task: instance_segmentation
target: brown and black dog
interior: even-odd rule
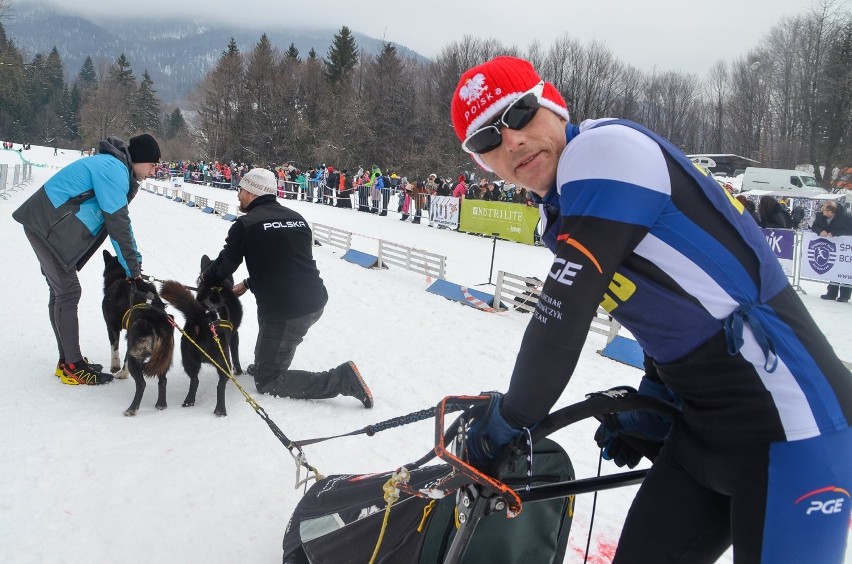
[[[136,415],[146,386],[145,377],[158,377],[158,396],[155,407],[161,410],[167,407],[166,395],[167,373],[172,364],[174,348],[174,331],[163,302],[153,284],[139,280],[132,282],[128,280],[124,269],[117,258],[104,249],[104,294],[102,309],[112,350],[111,371],[118,378],[127,378],[128,371],[137,385],[132,403],[124,413],[128,416]],[[119,347],[119,338],[122,329],[126,330],[127,350],[123,367],[120,366]]]
[[[167,281],[162,284],[161,296],[185,316],[184,335],[181,339],[181,351],[183,367],[190,379],[190,388],[182,406],[187,407],[195,405],[198,384],[198,376],[202,363],[212,364],[211,358],[222,368],[226,368],[226,361],[231,367],[232,375],[242,374],[239,358],[239,340],[238,329],[242,319],[243,313],[240,301],[233,291],[233,278],[229,277],[219,287],[201,283],[195,296],[179,282]],[[219,416],[227,415],[225,403],[225,390],[228,379],[227,374],[218,368],[219,378],[217,389],[217,400],[214,413]],[[212,260],[205,254],[201,260],[201,273],[205,270]],[[194,342],[187,339],[187,334]],[[218,345],[215,336],[219,339]]]

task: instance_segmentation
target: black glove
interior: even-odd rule
[[[603,451],[602,455],[604,459],[614,461],[618,467],[627,466],[634,469],[644,455],[622,439],[626,436],[660,446],[669,433],[674,419],[652,411],[635,410],[604,415],[593,439]],[[622,386],[611,389],[655,397],[675,404],[679,404],[679,399],[662,383],[646,377],[642,379],[638,391],[628,386]]]
[[[521,433],[521,429],[514,428],[504,419],[500,411],[503,395],[495,391],[482,394],[492,396],[491,400],[480,415],[474,414],[475,420],[468,430],[467,439],[468,462],[473,466],[484,471],[489,470],[492,463],[502,449]]]

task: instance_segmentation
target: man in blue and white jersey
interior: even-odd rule
[[[77,160],[62,169],[51,178],[13,213],[14,219],[23,224],[25,233],[34,250],[49,287],[49,316],[58,347],[59,359],[55,373],[62,383],[97,385],[112,381],[112,375],[101,371],[102,365],[90,363],[80,351],[78,312],[81,290],[77,273],[109,235],[118,258],[130,280],[141,277],[141,260],[131,226],[128,205],[138,191],[138,182],[153,175],[161,155],[159,146],[151,135],[143,134],[132,138],[127,147],[121,139],[110,137],[99,143],[98,154]]]
[[[802,562],[839,563],[844,559],[852,505],[852,379],[794,291],[758,228],[742,206],[668,141],[635,123],[607,118],[570,126],[565,102],[552,84],[544,82],[526,60],[500,56],[463,73],[452,100],[452,122],[464,149],[483,167],[535,194],[546,225],[543,239],[555,254],[537,309],[525,333],[509,387],[498,408],[467,435],[471,462],[484,469],[502,446],[547,415],[572,376],[592,318],[599,304],[630,331],[654,362],[661,381],[643,380],[638,392],[661,396],[673,392],[681,401],[682,415],[661,433],[643,423],[642,411],[608,418],[596,437],[607,456],[624,449],[621,434],[640,435],[666,442],[630,508],[614,563],[714,562],[732,544],[736,563]]]

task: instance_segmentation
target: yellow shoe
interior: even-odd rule
[[[58,363],[56,369],[55,374],[60,380],[61,384],[72,385],[79,385],[79,382],[73,377],[66,374],[64,364],[62,363]]]
[[[64,364],[63,369],[64,376],[70,380],[74,380],[77,384],[94,385],[100,385],[108,383],[113,380],[113,376],[108,373],[98,372],[84,359],[76,363],[68,363]]]

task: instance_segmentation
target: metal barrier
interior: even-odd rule
[[[515,308],[530,313],[534,312],[541,292],[542,281],[535,278],[528,278],[500,270],[498,274],[492,307],[496,309],[506,309],[500,308],[501,298],[511,299]],[[621,325],[615,320],[602,308],[598,308],[592,320],[589,330],[607,337],[607,343],[611,342],[619,332]]]
[[[219,215],[224,215],[228,214],[229,206],[225,202],[216,201],[214,205],[214,211]]]
[[[312,227],[314,245],[318,241],[340,248],[344,249],[348,251],[351,247],[352,233],[331,226],[320,224],[313,224]]]
[[[278,198],[291,199],[303,199],[302,190],[302,186],[298,182],[284,181],[279,181],[278,194]]]
[[[389,241],[379,240],[377,268],[383,268],[385,264],[398,266],[407,270],[423,274],[438,279],[445,279],[446,267],[446,257],[434,253],[397,244]]]
[[[6,184],[7,184],[8,166],[7,164],[0,164],[0,198],[4,199],[8,199],[10,197],[7,193],[7,189]]]

